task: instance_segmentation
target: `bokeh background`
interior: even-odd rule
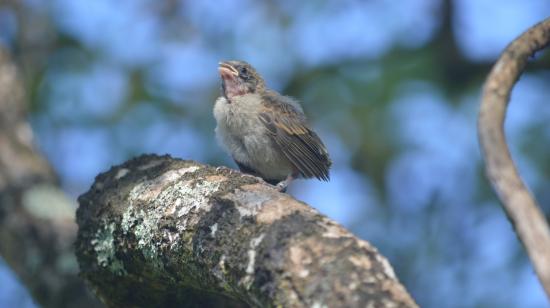
[[[330,182],[297,181],[288,192],[341,223],[379,248],[390,260],[403,283],[422,307],[546,307],[546,298],[511,227],[483,175],[476,133],[476,121],[481,85],[495,59],[507,43],[533,24],[550,15],[550,0],[371,0],[359,1],[149,0],[11,0],[0,1],[0,44],[11,50],[24,75],[31,107],[31,121],[38,146],[54,166],[67,193],[75,198],[88,189],[96,174],[141,153],[167,154],[211,164],[236,167],[214,140],[212,106],[219,93],[218,60],[243,59],[255,65],[272,88],[300,99],[313,126],[326,142],[334,162]],[[521,172],[546,213],[550,213],[550,55],[537,55],[513,92],[506,128],[512,151]],[[7,266],[0,260],[0,307],[34,307],[32,300]]]

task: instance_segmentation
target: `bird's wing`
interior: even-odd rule
[[[296,102],[288,103],[289,98],[272,94],[264,98],[264,102],[262,111],[259,115],[260,119],[275,143],[286,157],[305,178],[315,177],[318,179],[328,181],[331,162],[326,148],[316,133],[308,127],[304,116],[300,109],[295,107]]]

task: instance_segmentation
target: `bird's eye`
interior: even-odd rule
[[[242,76],[248,76],[248,69],[245,67],[241,67],[239,71]]]

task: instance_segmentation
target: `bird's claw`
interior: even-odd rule
[[[279,182],[279,183],[275,185],[276,189],[280,192],[285,193],[288,186],[288,185],[287,181],[283,181]]]

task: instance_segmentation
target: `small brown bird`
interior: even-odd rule
[[[219,63],[219,71],[222,81],[222,95],[216,101],[214,108],[214,115],[217,121],[216,134],[219,141],[232,156],[242,172],[258,176],[277,187],[280,191],[285,191],[290,182],[298,177],[311,178],[328,181],[331,162],[326,148],[318,136],[309,126],[300,104],[292,98],[280,94],[267,88],[263,79],[250,64],[243,61],[228,61]]]

